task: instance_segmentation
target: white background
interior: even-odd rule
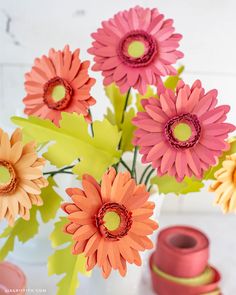
[[[16,114],[20,114],[23,108],[22,99],[24,95],[24,73],[29,70],[35,57],[46,54],[51,47],[61,49],[66,44],[70,44],[72,50],[80,46],[82,58],[91,58],[86,51],[91,42],[90,33],[96,30],[102,20],[109,18],[118,11],[138,4],[151,7],[156,7],[168,17],[174,18],[176,30],[184,36],[180,48],[186,55],[180,62],[187,67],[183,76],[186,82],[192,83],[197,77],[202,80],[205,89],[217,88],[219,92],[219,100],[221,104],[231,104],[231,110],[228,120],[236,124],[235,108],[236,107],[236,0],[161,0],[157,1],[125,0],[114,1],[110,0],[69,0],[65,1],[53,0],[43,0],[39,1],[27,0],[0,0],[0,126],[9,129],[10,125],[9,116]],[[221,220],[222,216],[219,209],[212,206],[213,195],[206,191],[190,196],[181,197],[167,196],[164,206],[164,212],[176,214],[184,214],[198,213],[200,219],[202,213],[211,214],[216,223]],[[93,94],[97,101],[97,105],[93,107],[92,111],[96,118],[101,118],[108,103],[104,95],[100,74],[90,73],[97,78],[97,83],[93,90]],[[232,231],[232,242],[236,248],[235,231],[236,220],[231,216],[226,231]],[[214,228],[206,225],[204,229],[207,233]],[[235,255],[233,248],[231,255]],[[214,230],[218,230],[216,224]]]

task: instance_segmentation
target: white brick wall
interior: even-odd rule
[[[23,83],[25,71],[29,69],[35,57],[47,52],[50,47],[61,48],[67,43],[73,48],[80,47],[82,51],[82,58],[89,58],[86,50],[91,43],[90,33],[96,30],[102,20],[112,16],[117,11],[138,4],[153,7],[155,6],[168,17],[174,18],[177,31],[185,35],[181,43],[181,49],[185,52],[185,57],[182,62],[186,67],[184,77],[187,82],[191,82],[198,77],[202,80],[206,89],[218,88],[220,103],[229,103],[232,109],[228,119],[236,123],[235,113],[236,103],[236,93],[235,89],[236,79],[236,20],[235,16],[236,4],[235,0],[180,0],[176,1],[170,0],[122,0],[118,1],[102,0],[69,0],[65,1],[53,0],[34,1],[30,0],[0,0],[0,126],[6,128],[10,128],[9,116],[21,112],[23,107],[22,100],[24,93]],[[205,191],[191,196],[176,198],[172,196],[167,196],[165,204],[165,210],[174,211],[207,211],[218,210],[210,206],[213,196]],[[100,75],[92,73],[99,80],[92,93],[99,103],[93,109],[96,118],[101,118],[107,104],[104,95]]]

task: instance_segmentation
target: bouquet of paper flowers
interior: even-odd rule
[[[86,274],[96,266],[100,267],[104,278],[108,277],[113,269],[118,270],[121,276],[126,276],[127,263],[141,265],[140,251],[151,249],[153,245],[149,237],[158,227],[157,221],[152,219],[155,203],[148,199],[153,192],[183,194],[200,191],[206,180],[213,180],[209,190],[217,192],[216,203],[222,207],[224,212],[236,211],[236,142],[233,138],[229,139],[229,133],[235,130],[235,126],[225,121],[230,106],[217,104],[217,90],[205,91],[199,79],[192,85],[186,84],[180,77],[183,67],[176,70],[173,66],[184,54],[177,50],[182,36],[176,33],[171,19],[167,19],[155,8],[151,9],[138,6],[118,13],[107,21],[103,21],[101,27],[91,36],[94,40],[88,52],[94,56],[93,71],[101,71],[106,95],[112,104],[107,110],[102,121],[94,121],[91,108],[97,101],[89,94],[95,82],[88,73],[90,61],[80,61],[79,48],[72,52],[67,44],[63,50],[50,49],[49,54],[35,59],[33,67],[25,76],[25,117],[12,117],[12,121],[19,126],[11,136],[0,129],[0,219],[6,219],[9,225],[0,237],[5,240],[0,255],[2,261],[14,248],[15,238],[24,243],[36,235],[40,226],[39,215],[44,223],[54,220],[55,226],[50,238],[55,253],[48,260],[49,274],[65,274],[58,285],[58,294],[75,294],[78,281],[77,273]],[[76,187],[68,187],[66,191],[72,201],[63,203],[54,177],[59,174],[73,174],[78,178]],[[138,178],[137,170],[138,154],[142,154],[143,174]],[[48,171],[44,167],[46,162],[54,167]],[[66,258],[67,264],[59,264]]]

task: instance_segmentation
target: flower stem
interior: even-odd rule
[[[152,186],[151,184],[148,188],[148,192],[150,192],[152,188]]]
[[[70,171],[65,171],[74,167],[74,165],[69,165],[71,166],[67,166],[61,169],[52,171],[44,172],[43,175],[48,175],[53,176],[57,174],[74,174]]]
[[[94,137],[94,133],[93,124],[93,120],[90,124],[91,131],[92,137]],[[91,120],[92,120],[92,116],[90,108],[88,111],[90,116],[91,116]]]
[[[132,169],[131,173],[132,177],[136,180],[136,164],[138,151],[138,147],[136,146],[134,150],[134,154],[133,158]]]
[[[132,174],[132,172],[128,165],[125,163],[123,159],[120,159],[120,163]]]
[[[145,181],[145,185],[147,185],[152,175],[155,171],[155,169],[152,169],[148,174]]]
[[[151,164],[147,166],[143,172],[139,181],[140,185],[142,183],[147,172],[152,166]]]
[[[121,123],[122,124],[124,122],[125,114],[128,103],[129,98],[131,90],[131,89],[130,87],[127,93],[124,106],[122,114]]]

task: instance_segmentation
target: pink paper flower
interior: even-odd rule
[[[117,13],[112,19],[102,22],[102,28],[98,29],[92,36],[95,40],[92,47],[87,51],[94,55],[95,64],[92,69],[95,71],[102,71],[104,78],[104,85],[106,86],[114,82],[118,85],[122,93],[126,93],[131,86],[137,89],[141,94],[145,93],[147,85],[157,85],[161,86],[162,82],[160,76],[175,75],[176,71],[172,66],[178,59],[183,57],[182,53],[176,50],[179,45],[179,40],[183,37],[179,34],[174,34],[173,20],[170,19],[164,20],[164,15],[159,13],[156,8],[152,9],[144,8],[137,6],[128,10]]]
[[[139,112],[136,118],[132,121],[138,128],[135,133],[134,144],[140,146],[140,152],[143,156],[142,159],[143,163],[147,163],[151,162],[153,167],[157,169],[157,174],[161,176],[167,173],[180,181],[186,176],[190,177],[194,175],[198,178],[202,178],[204,171],[208,169],[210,165],[215,165],[217,161],[217,157],[221,155],[223,151],[228,149],[229,145],[226,141],[229,132],[235,131],[235,126],[224,122],[229,111],[230,107],[226,105],[216,107],[217,101],[217,90],[212,90],[206,93],[202,87],[201,83],[198,79],[191,88],[182,81],[178,82],[176,93],[171,90],[167,89],[160,95],[160,99],[152,98],[142,100],[142,104],[146,112]]]

